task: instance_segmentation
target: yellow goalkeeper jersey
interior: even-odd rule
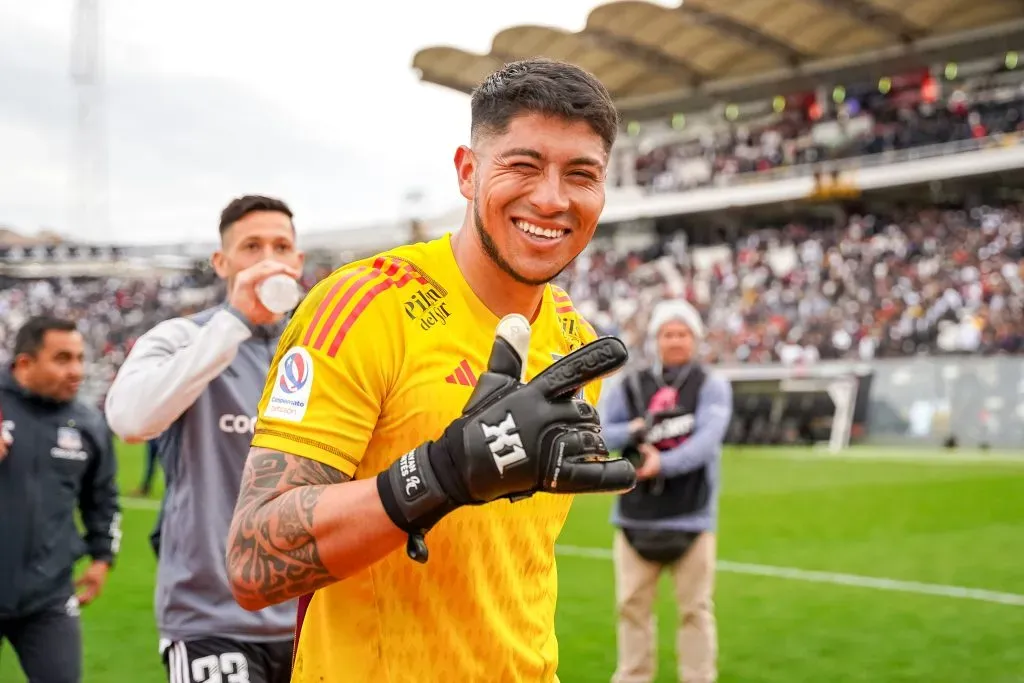
[[[435,241],[407,246],[341,268],[316,286],[299,307],[284,334],[261,401],[253,445],[304,456],[333,467],[356,479],[373,477],[419,443],[436,438],[460,414],[488,360],[498,320],[470,289],[455,261],[449,235]],[[424,566],[410,560],[402,547],[361,573],[301,598],[293,679],[297,683],[557,682],[558,650],[554,628],[557,582],[554,546],[570,508],[572,496],[539,494],[514,504],[504,501],[458,509],[444,519],[426,536],[430,559]],[[559,357],[596,338],[593,329],[577,314],[565,291],[547,285],[539,313],[533,323],[526,379],[532,378]],[[585,388],[585,398],[596,406],[601,386],[597,381]]]

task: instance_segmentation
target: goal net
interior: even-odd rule
[[[757,444],[776,444],[823,443],[833,453],[848,447],[853,439],[863,431],[866,424],[866,398],[871,371],[846,364],[821,364],[801,366],[784,366],[780,365],[718,366],[714,370],[731,381],[734,397],[734,413],[727,440],[732,443]]]

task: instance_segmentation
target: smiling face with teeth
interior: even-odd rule
[[[476,235],[483,250],[499,269],[517,283],[533,286],[542,285],[556,277],[586,246],[592,238],[605,202],[604,181],[608,157],[605,142],[588,123],[535,113],[524,113],[512,119],[504,132],[482,135],[471,149],[462,146],[455,156],[462,194],[471,201]]]

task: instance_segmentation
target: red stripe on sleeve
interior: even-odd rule
[[[365,285],[375,279],[382,277],[382,274],[378,268],[370,271],[362,277],[357,280],[352,285],[338,301],[333,307],[330,315],[324,324],[319,333],[312,347],[317,350],[321,349],[325,342],[331,329],[343,310],[361,289]]]
[[[400,288],[407,284],[411,281],[414,280],[420,281],[421,279],[417,278],[414,272],[408,270],[402,274],[402,276],[395,281],[395,286]],[[421,284],[425,284],[422,281]]]
[[[307,327],[303,340],[303,345],[308,345],[317,326],[324,314],[330,309],[335,297],[345,284],[364,271],[364,268],[358,268],[343,275],[336,281],[327,294],[322,300],[311,322]]]
[[[347,333],[357,320],[361,314],[367,307],[379,294],[395,284],[394,280],[388,279],[376,284],[368,290],[344,320],[342,325],[338,332],[335,336],[327,352],[328,357],[334,357],[341,345]]]

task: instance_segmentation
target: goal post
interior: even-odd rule
[[[717,366],[713,370],[730,381],[734,395],[734,421],[739,421],[745,443],[779,443],[786,424],[798,424],[805,433],[819,432],[822,424],[827,424],[827,438],[822,439],[830,452],[839,452],[850,446],[856,422],[866,422],[866,415],[858,414],[858,398],[862,390],[867,390],[864,380],[872,374],[869,368],[843,364],[820,363],[800,366],[767,365]],[[750,425],[755,422],[766,426],[767,437],[750,433]]]

